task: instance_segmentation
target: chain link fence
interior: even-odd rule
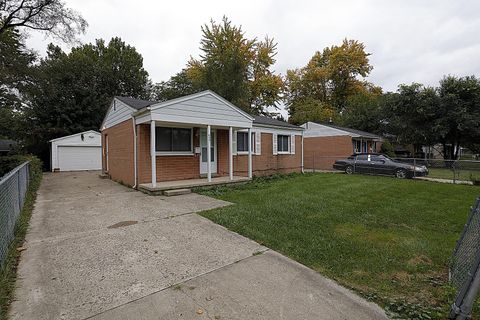
[[[433,159],[411,158],[393,158],[394,161],[409,164],[414,167],[420,167],[424,166],[428,168],[428,173],[427,177],[442,180],[450,180],[456,183],[468,182],[469,183],[480,184],[480,161],[472,160],[453,160]],[[343,160],[349,157],[350,155],[324,156],[320,152],[304,152],[304,169],[308,172],[315,172],[330,171],[334,170],[333,165],[336,160]]]
[[[457,295],[455,301],[452,306],[450,314],[450,319],[455,319],[459,320],[468,318],[472,310],[473,304],[478,293],[480,285],[480,198],[477,198],[475,204],[472,208],[470,215],[454,250],[450,270],[450,281],[457,291]]]
[[[18,219],[24,203],[25,197],[29,182],[30,177],[29,172],[30,171],[29,162],[25,162],[8,173],[4,176],[0,178],[0,266],[2,266],[7,254],[10,244],[13,239],[15,226]]]

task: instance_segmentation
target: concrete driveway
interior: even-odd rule
[[[154,197],[145,195],[108,180],[99,179],[96,172],[69,173],[45,174],[38,196],[18,271],[19,278],[10,314],[11,319],[351,319],[386,319],[385,313],[379,307],[362,299],[315,272],[275,252],[193,213],[230,204],[197,194],[172,197]]]

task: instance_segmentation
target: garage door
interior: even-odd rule
[[[100,170],[102,166],[101,163],[101,147],[85,146],[58,146],[58,162],[60,171],[66,171],[89,170]]]

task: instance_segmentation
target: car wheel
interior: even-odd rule
[[[396,171],[395,176],[400,179],[405,179],[407,176],[407,172],[405,170],[401,169],[400,169]]]
[[[352,166],[348,165],[350,166],[346,166],[345,171],[346,174],[353,174],[354,171]]]

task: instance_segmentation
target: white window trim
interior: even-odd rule
[[[277,137],[277,154],[283,155],[286,154],[290,154],[291,152],[291,137],[290,135],[282,134],[278,134]],[[286,151],[282,151],[278,150],[278,140],[279,136],[287,136],[288,138],[288,150]]]
[[[256,155],[255,138],[255,132],[252,132],[252,140],[251,144],[252,152],[252,156],[254,156]],[[249,151],[238,151],[237,149],[236,154],[237,155],[248,155],[249,153]],[[237,132],[246,133],[248,134],[247,132],[241,131],[240,130],[236,132],[239,133]],[[236,145],[238,150],[238,136],[237,138],[237,143]]]
[[[155,154],[157,156],[193,156],[195,155],[194,151],[193,140],[193,128],[174,127],[158,126],[157,124],[157,127],[162,127],[167,128],[178,129],[176,128],[183,129],[190,129],[191,145],[191,150],[189,151],[156,151]],[[156,150],[156,145],[155,148]]]

